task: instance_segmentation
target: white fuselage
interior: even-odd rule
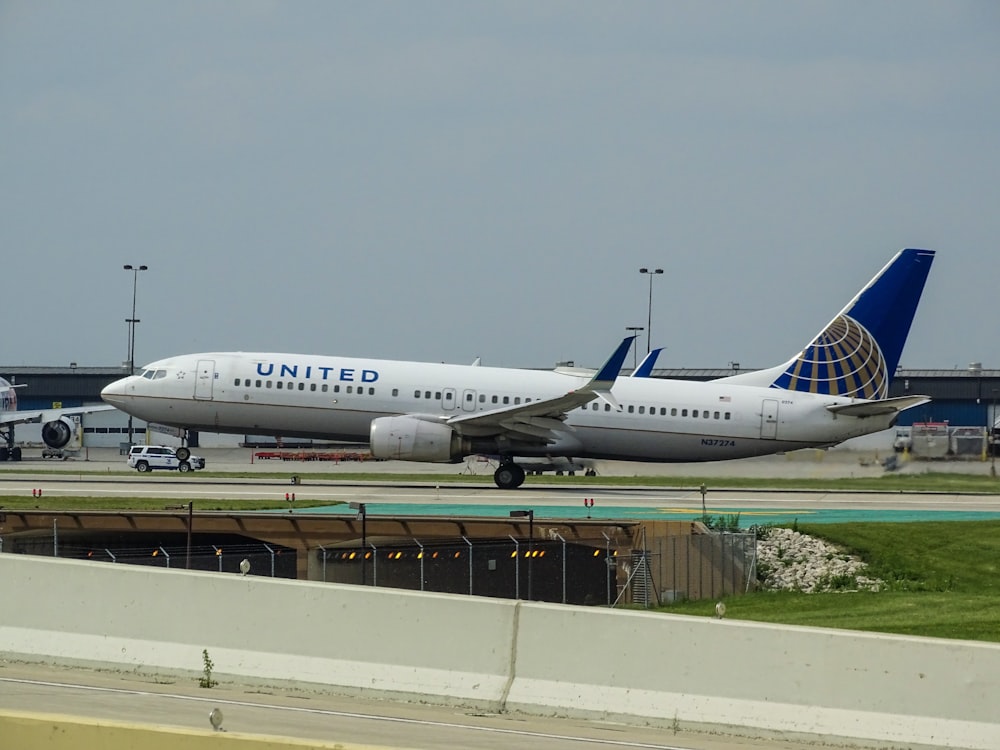
[[[306,355],[231,353],[205,353],[162,360],[147,366],[142,375],[129,376],[108,386],[102,394],[107,402],[150,422],[203,431],[368,442],[372,420],[393,415],[418,415],[437,420],[497,410],[526,402],[555,398],[586,384],[589,378],[560,372]],[[834,444],[892,426],[896,415],[858,417],[832,414],[826,406],[853,402],[847,398],[717,381],[704,382],[618,377],[611,392],[620,410],[600,398],[568,411],[559,439],[533,451],[519,448],[516,455],[556,455],[638,461],[683,462],[731,459]]]

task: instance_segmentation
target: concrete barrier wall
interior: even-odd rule
[[[1000,645],[676,616],[649,613],[578,609],[535,603],[520,613],[514,679],[507,701],[509,709],[551,706],[568,713],[603,711],[610,716],[640,716],[671,722],[732,726],[899,743],[919,742],[941,747],[1000,748]]]
[[[420,695],[430,699],[544,713],[633,717],[690,727],[744,727],[759,733],[777,732],[988,750],[1000,748],[1000,645],[762,624],[336,585],[0,554],[0,652],[65,663],[79,661],[196,674],[202,669],[202,649],[208,649],[218,677],[321,683],[343,689]]]
[[[180,571],[107,563],[67,561],[22,555],[0,554],[0,651],[139,668],[201,672],[203,663],[202,651],[206,648],[218,674],[266,680],[294,680],[391,693],[430,693],[438,697],[494,706],[500,699],[508,681],[516,604],[506,600],[478,601],[474,608],[460,597],[225,574]]]

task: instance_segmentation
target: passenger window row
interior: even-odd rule
[[[671,407],[669,411],[670,416],[676,416],[697,418],[731,420],[731,411],[724,412],[716,411]],[[668,415],[668,408],[640,405],[630,405],[625,406],[626,413],[633,413],[664,416]],[[601,405],[595,401],[590,404],[581,406],[581,410],[587,410],[598,411]],[[611,411],[611,406],[605,402],[602,407],[606,412]]]
[[[260,380],[243,379],[237,378],[233,384],[238,387],[305,391],[307,384],[303,382]],[[673,407],[669,411],[670,416],[723,420],[731,420],[731,412],[727,411],[723,412],[706,409],[693,409]],[[334,384],[336,385],[309,383],[308,391],[341,393],[342,387],[345,394],[375,395],[375,387],[370,387]],[[514,405],[533,402],[531,397],[478,394],[479,404]],[[668,412],[667,407],[660,407],[630,404],[625,407],[627,413],[666,416]],[[441,401],[443,397],[442,391],[414,389],[414,398]],[[602,404],[594,402],[580,406],[580,410],[600,411]],[[465,393],[466,403],[473,401],[473,393]],[[607,403],[603,403],[603,410],[610,413],[612,407]],[[393,397],[399,397],[399,390],[395,388],[391,391]]]
[[[307,390],[305,382],[282,381],[241,379],[237,377],[234,382],[235,387],[258,388],[295,391],[303,391]],[[370,387],[347,385],[342,387],[339,383],[332,386],[326,383],[318,384],[309,382],[308,387],[309,392],[325,392],[375,395],[375,387]]]

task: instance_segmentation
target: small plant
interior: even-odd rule
[[[735,513],[726,515],[722,514],[715,516],[708,514],[704,514],[696,519],[703,523],[706,527],[713,531],[734,533],[739,532],[740,528],[739,524],[740,518],[740,513]]]
[[[827,574],[820,577],[815,586],[815,591],[854,591],[859,589],[859,583],[856,575],[842,573],[840,574]]]
[[[208,653],[207,649],[203,649],[202,655],[203,657],[203,675],[199,680],[199,686],[203,688],[211,688],[219,683],[211,677],[214,665]]]
[[[762,582],[766,581],[773,571],[771,566],[765,562],[758,560],[756,564],[756,577],[757,581]]]

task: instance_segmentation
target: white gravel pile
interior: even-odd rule
[[[810,593],[824,591],[877,591],[884,587],[884,582],[864,575],[865,564],[856,557],[847,554],[824,541],[789,529],[771,527],[757,543],[759,583],[762,590],[789,590]]]

